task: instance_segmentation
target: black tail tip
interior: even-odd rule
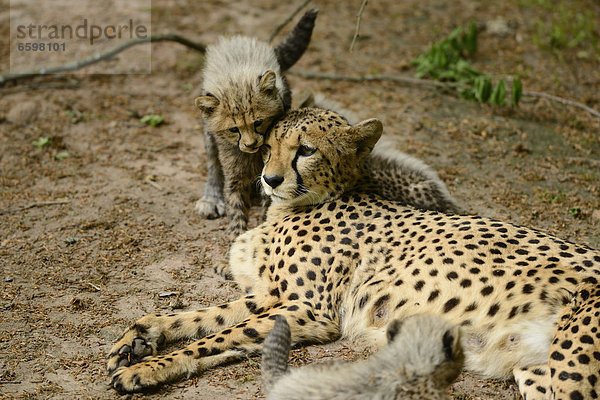
[[[303,16],[302,19],[312,19],[314,20],[316,18],[319,11],[319,9],[317,8],[312,8],[308,10],[307,10]]]

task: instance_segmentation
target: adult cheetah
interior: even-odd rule
[[[260,350],[278,314],[290,323],[292,342],[327,342],[343,337],[383,344],[388,321],[419,313],[437,314],[460,327],[466,368],[482,375],[505,378],[516,375],[521,392],[529,398],[593,398],[597,397],[600,356],[597,346],[600,303],[597,290],[600,267],[600,252],[532,229],[478,216],[447,215],[432,211],[421,211],[366,193],[361,186],[362,163],[381,135],[382,124],[373,118],[350,127],[341,116],[329,111],[306,109],[291,112],[276,124],[268,138],[262,178],[264,188],[273,201],[264,224],[239,236],[231,248],[230,264],[234,277],[247,294],[225,305],[174,314],[145,316],[132,325],[111,349],[108,362],[114,388],[123,392],[142,391]],[[168,355],[156,355],[156,350],[166,342],[201,337],[196,341]],[[519,377],[529,371],[535,372],[523,382]]]
[[[351,363],[336,362],[318,364],[287,371],[287,362],[291,342],[289,326],[284,317],[278,316],[273,329],[265,341],[262,359],[263,392],[268,392],[267,399],[280,400],[361,399],[448,400],[448,387],[459,375],[464,359],[459,340],[460,334],[459,329],[438,316],[423,314],[411,315],[403,320],[394,320],[388,325],[386,334],[389,344],[369,359]]]

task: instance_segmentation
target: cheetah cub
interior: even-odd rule
[[[195,103],[204,118],[205,145],[208,158],[208,177],[203,196],[195,205],[197,212],[208,218],[215,218],[228,214],[228,234],[232,240],[246,230],[249,208],[253,199],[260,199],[258,179],[263,164],[259,150],[263,144],[265,135],[275,120],[289,109],[291,104],[291,92],[283,72],[292,66],[302,55],[309,44],[318,10],[312,9],[306,12],[285,40],[275,47],[254,38],[239,36],[219,39],[218,43],[207,48],[205,65],[203,73],[203,95],[196,98]]]
[[[351,363],[335,362],[307,366],[287,372],[287,361],[291,342],[289,325],[283,316],[277,316],[273,329],[265,341],[262,358],[263,391],[268,392],[267,398],[275,400],[326,399],[421,399],[429,400],[449,399],[447,392],[448,386],[458,377],[464,361],[464,357],[459,339],[460,335],[459,328],[437,316],[429,314],[417,314],[401,320],[396,319],[390,322],[387,328],[388,345],[367,360]]]

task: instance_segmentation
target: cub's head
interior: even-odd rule
[[[445,388],[457,378],[464,363],[464,353],[460,342],[461,334],[459,327],[436,315],[430,314],[414,314],[402,320],[395,319],[390,322],[387,328],[388,347],[380,353],[379,357],[387,359],[393,366],[395,362],[399,370],[413,378],[428,377],[441,388]]]
[[[233,78],[221,86],[221,88],[195,99],[195,104],[200,110],[210,131],[214,132],[219,139],[239,148],[242,152],[255,153],[263,145],[265,136],[275,119],[285,112],[284,103],[277,84],[277,77],[275,71],[270,70],[250,80],[243,80],[237,81]]]
[[[261,180],[266,193],[274,202],[293,206],[318,204],[337,197],[354,186],[358,177],[360,164],[373,148],[382,133],[382,123],[374,118],[350,126],[344,118],[335,112],[310,108],[305,108],[289,112],[287,116],[276,123],[268,136],[263,156],[265,164],[262,173]]]

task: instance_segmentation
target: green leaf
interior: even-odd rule
[[[464,45],[464,49],[471,55],[475,53],[477,49],[477,30],[476,26],[474,22],[471,22],[469,26],[469,31],[464,37],[463,41]]]
[[[490,104],[495,106],[502,107],[505,103],[505,98],[506,94],[505,85],[503,80],[500,80],[494,89],[490,97],[489,102]]]
[[[58,153],[54,156],[54,159],[59,161],[69,157],[70,156],[68,152],[63,151]]]
[[[488,101],[492,92],[492,85],[491,80],[489,76],[480,76],[475,78],[474,85],[474,91],[475,97],[480,103],[484,103]]]
[[[511,95],[512,105],[516,107],[518,104],[522,96],[522,83],[519,77],[518,77],[513,80]]]
[[[141,122],[153,127],[155,127],[159,125],[164,122],[164,118],[160,115],[150,114],[151,115],[146,115],[141,118],[140,121]]]
[[[50,139],[46,137],[40,137],[37,141],[33,141],[32,143],[36,148],[40,149],[44,147],[46,145],[50,143]]]

